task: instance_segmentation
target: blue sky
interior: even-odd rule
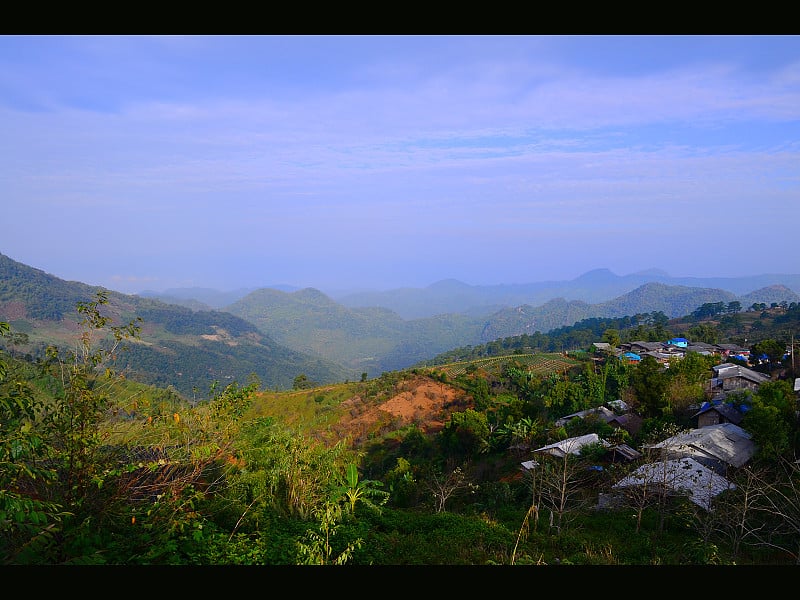
[[[3,224],[0,253],[59,277],[128,293],[196,286],[228,290],[284,284],[330,291],[424,286],[450,277],[473,285],[571,279],[598,267],[621,275],[656,267],[676,276],[733,276],[800,271],[800,36],[0,36],[0,172]]]

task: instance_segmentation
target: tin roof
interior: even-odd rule
[[[692,417],[697,417],[709,411],[714,410],[731,422],[737,425],[741,422],[744,416],[743,412],[731,403],[711,402],[705,402],[697,412]]]
[[[647,484],[648,485],[664,486],[674,493],[687,496],[690,501],[709,511],[713,497],[728,489],[735,488],[734,484],[691,458],[681,458],[645,464],[612,486],[614,490]]]
[[[722,423],[714,425],[710,425],[673,436],[648,447],[665,449],[669,455],[685,456],[700,459],[715,459],[735,467],[740,467],[750,460],[755,452],[755,445],[751,439],[750,434],[740,427],[732,423]]]
[[[712,367],[717,379],[725,379],[733,377],[741,377],[759,384],[770,381],[770,377],[761,373],[733,363],[724,363]]]
[[[550,454],[554,456],[562,458],[568,454],[578,455],[583,447],[590,444],[600,443],[607,447],[611,444],[600,438],[596,433],[592,433],[584,435],[565,439],[565,440],[539,448],[533,451]]]

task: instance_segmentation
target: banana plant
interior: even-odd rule
[[[346,466],[342,485],[337,487],[334,494],[336,499],[343,502],[350,514],[354,514],[356,505],[360,502],[377,511],[389,500],[389,493],[378,488],[383,487],[383,482],[377,480],[359,479],[359,472],[356,464],[351,462]]]

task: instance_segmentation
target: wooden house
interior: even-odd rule
[[[714,374],[712,378],[707,382],[707,392],[711,400],[717,399],[723,397],[728,393],[748,390],[753,391],[757,390],[761,384],[770,380],[769,376],[763,374],[733,363],[726,363],[712,367]]]

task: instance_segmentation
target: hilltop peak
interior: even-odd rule
[[[574,281],[597,283],[600,282],[605,282],[615,280],[620,277],[607,268],[597,268],[599,269],[590,270],[576,278]]]

